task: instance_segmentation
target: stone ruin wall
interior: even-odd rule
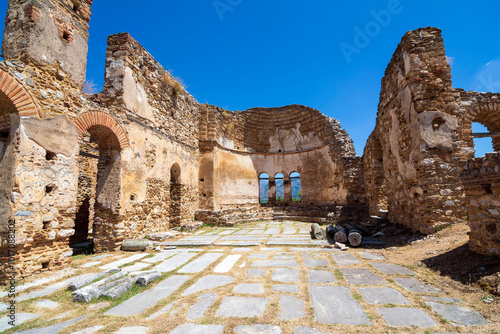
[[[466,204],[465,208],[467,213],[468,223],[471,229],[469,236],[469,244],[472,250],[481,253],[489,255],[500,255],[500,154],[496,152],[486,154],[486,156],[467,161],[461,174],[466,194]]]
[[[460,107],[456,100],[451,83],[451,75],[440,30],[432,27],[409,32],[404,36],[391,61],[382,82],[382,88],[376,126],[366,145],[364,161],[367,190],[367,198],[376,200],[370,202],[371,213],[374,214],[379,203],[383,207],[386,198],[390,221],[404,224],[414,230],[424,233],[433,233],[438,227],[462,221],[464,215],[463,208],[464,198],[459,176],[462,162],[467,158],[467,151],[462,151],[462,143],[458,134],[459,121],[457,117]],[[383,176],[379,164],[381,158],[383,165]]]

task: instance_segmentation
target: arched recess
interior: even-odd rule
[[[182,225],[184,211],[182,206],[184,187],[181,181],[181,168],[178,163],[174,163],[171,167],[170,172],[170,228],[179,227]]]
[[[269,201],[269,181],[270,179],[269,174],[264,172],[259,175],[259,200],[260,204],[267,204]]]
[[[34,102],[30,94],[22,85],[17,79],[13,77],[8,73],[0,69],[0,92],[2,93],[10,100],[19,116],[37,116],[41,118],[43,117],[41,112],[37,106]]]
[[[292,172],[291,174],[290,172],[291,193],[291,197],[293,202],[299,202],[302,200],[301,183],[300,173],[296,172]]]
[[[110,116],[101,112],[90,112],[82,115],[74,122],[80,134],[80,153],[78,157],[79,176],[78,181],[77,204],[77,213],[75,219],[75,233],[70,239],[70,244],[84,245],[90,242],[89,238],[93,237],[94,251],[99,252],[118,249],[120,237],[114,230],[116,224],[121,222],[120,208],[121,198],[121,151],[128,146],[128,140],[121,126]]]
[[[283,202],[285,198],[284,189],[284,175],[281,173],[277,173],[274,177],[276,189],[276,202]]]
[[[11,198],[15,173],[16,159],[16,142],[15,137],[19,122],[19,117],[17,114],[17,109],[13,102],[3,93],[0,92],[0,218],[0,233],[7,233],[8,229],[8,219],[12,218]]]

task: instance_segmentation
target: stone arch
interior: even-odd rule
[[[6,95],[9,100],[13,103],[19,116],[37,116],[42,118],[42,113],[36,105],[28,91],[24,88],[22,84],[15,78],[8,73],[0,69],[0,92]]]
[[[267,204],[269,201],[270,196],[269,191],[269,186],[270,176],[267,172],[263,172],[259,174],[259,200],[260,204]]]
[[[85,113],[77,118],[74,123],[78,130],[80,137],[79,139],[81,140],[85,132],[89,129],[95,126],[102,126],[109,129],[115,134],[119,144],[119,148],[122,150],[129,147],[129,143],[127,135],[123,129],[114,118],[107,114],[102,112],[96,111],[91,111]]]

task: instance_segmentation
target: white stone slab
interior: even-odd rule
[[[229,255],[219,264],[214,268],[214,272],[219,273],[225,273],[229,272],[236,263],[241,257],[243,255],[237,254],[233,255]]]
[[[175,256],[164,261],[156,266],[152,269],[153,271],[166,272],[172,271],[183,265],[193,258],[193,257],[197,255],[198,254],[192,253],[188,253],[184,252]]]
[[[222,256],[222,254],[218,253],[206,253],[208,254],[204,254],[199,258],[193,261],[182,268],[177,272],[180,273],[198,273],[205,269],[206,268],[211,264],[215,262],[218,258]]]
[[[138,254],[135,254],[131,256],[109,263],[98,268],[105,270],[111,269],[113,268],[117,268],[125,264],[139,260],[148,255],[147,253],[142,253]]]
[[[128,272],[132,272],[139,271],[145,268],[150,266],[152,264],[139,262],[129,266],[121,267],[122,271]]]

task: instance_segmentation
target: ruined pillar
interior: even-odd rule
[[[286,202],[290,202],[292,201],[292,197],[291,180],[289,176],[285,174],[284,177],[283,181],[284,193],[284,201]]]
[[[276,185],[275,181],[274,176],[270,176],[269,179],[269,192],[268,190],[269,198],[269,202],[267,203],[275,204],[276,202]]]

